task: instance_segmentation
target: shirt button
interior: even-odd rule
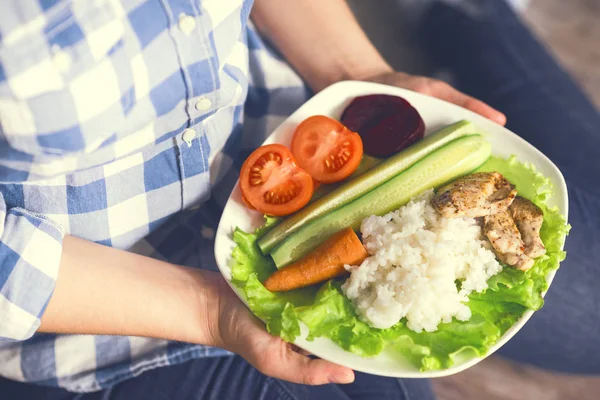
[[[71,65],[71,56],[67,53],[59,48],[53,48],[53,52],[52,61],[56,67],[60,72],[65,73],[70,69]]]
[[[209,109],[212,105],[212,104],[211,100],[205,97],[200,97],[196,103],[195,108],[199,111],[205,111]]]
[[[189,148],[191,145],[191,143],[196,136],[196,133],[194,129],[188,128],[184,130],[182,135],[182,139],[188,146]]]
[[[183,14],[181,14],[179,18],[178,24],[179,28],[184,34],[189,35],[190,35],[195,28],[196,26],[196,22],[195,18],[189,15]]]

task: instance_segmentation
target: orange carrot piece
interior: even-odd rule
[[[333,235],[305,257],[291,264],[280,269],[267,278],[263,285],[272,292],[287,291],[312,285],[343,275],[348,272],[344,269],[344,264],[355,265],[360,263],[369,255],[352,228],[347,228]]]

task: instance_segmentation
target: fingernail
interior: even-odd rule
[[[335,371],[330,374],[329,377],[329,382],[332,383],[342,384],[346,384],[350,383],[354,381],[354,374],[350,371],[342,370],[338,370],[340,371]]]
[[[504,114],[500,114],[495,118],[497,123],[503,126],[506,124],[506,116]]]

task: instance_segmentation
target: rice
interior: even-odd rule
[[[487,288],[487,280],[503,269],[481,238],[481,228],[473,218],[445,218],[439,215],[430,204],[434,191],[429,189],[398,210],[382,216],[370,216],[363,221],[361,227],[363,242],[369,254],[360,266],[345,266],[352,273],[343,286],[346,296],[351,299],[360,317],[372,326],[378,328],[389,328],[406,316],[408,328],[416,332],[436,330],[439,324],[449,322],[454,318],[463,321],[471,317],[470,309],[466,304],[471,291],[481,292]]]

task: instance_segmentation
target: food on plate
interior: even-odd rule
[[[292,138],[291,151],[297,161],[299,166],[309,173],[317,182],[326,183],[333,183],[344,179],[353,173],[360,164],[363,153],[363,147],[361,138],[357,133],[350,130],[334,119],[320,115],[308,118],[298,125]]]
[[[241,195],[242,201],[245,205],[247,207],[251,210],[256,210],[256,208],[250,204],[250,203],[243,194]]]
[[[355,200],[324,215],[305,225],[289,236],[270,253],[277,267],[280,268],[302,257],[335,232],[348,227],[358,229],[362,221],[371,214],[382,215],[394,210],[407,203],[411,198],[425,190],[436,187],[472,171],[480,166],[487,160],[491,153],[491,146],[480,134],[461,137],[430,153],[409,168]]]
[[[514,220],[520,233],[524,244],[524,254],[532,258],[536,258],[545,254],[546,250],[540,236],[540,231],[542,227],[544,217],[541,209],[529,200],[519,196],[517,196],[514,200],[509,208],[510,213]]]
[[[546,202],[552,192],[550,181],[529,165],[519,163],[513,156],[507,159],[490,155],[490,146],[481,135],[469,135],[477,130],[470,128],[453,139],[421,154],[398,173],[375,185],[360,195],[313,218],[303,217],[290,234],[283,229],[270,239],[271,255],[259,246],[259,238],[264,238],[310,208],[312,204],[276,224],[280,219],[266,218],[265,225],[254,233],[246,233],[237,228],[234,233],[235,248],[232,254],[232,281],[240,290],[250,309],[265,322],[268,331],[292,342],[300,335],[300,322],[306,326],[309,340],[319,337],[328,338],[344,349],[364,357],[374,356],[386,349],[386,357],[410,362],[422,371],[448,368],[459,358],[484,355],[529,310],[539,310],[543,304],[542,295],[548,287],[547,277],[566,256],[562,248],[569,227],[557,208],[550,208]],[[348,261],[351,251],[339,250],[340,236],[348,235],[357,256],[355,261]],[[508,267],[509,257],[530,261],[531,267],[525,271],[517,269],[527,264],[515,262],[516,269]],[[345,184],[315,202],[344,191]],[[388,158],[362,175],[371,173],[387,163]],[[426,138],[407,149],[407,153],[426,142]],[[359,228],[362,236],[362,243],[353,231]],[[435,197],[446,191],[445,199]]]
[[[546,250],[540,236],[540,232],[544,218],[542,210],[528,199],[517,196],[508,209],[484,218],[484,233],[490,241],[499,259],[506,264],[525,271],[532,267],[535,259],[545,254]]]
[[[504,263],[524,271],[530,269],[535,261],[524,253],[524,245],[519,231],[511,215],[508,210],[503,210],[491,215],[485,216],[483,231],[486,237],[487,237],[499,259]]]
[[[417,110],[408,102],[408,101],[398,96],[378,94],[357,97],[345,108],[340,121],[349,129],[358,132],[363,140],[363,145],[366,153],[376,157],[387,157],[408,147],[413,143],[423,138],[425,130],[424,122]]]
[[[313,181],[309,174],[298,166],[291,152],[285,146],[278,144],[272,144],[259,147],[245,161],[241,169],[239,183],[243,198],[256,210],[267,215],[280,216],[291,214],[307,204],[313,193]]]
[[[304,209],[308,208],[311,203],[332,192],[352,179],[378,165],[382,160],[363,154],[362,160],[356,170],[345,180],[329,184],[322,184],[314,180],[314,191],[308,205],[303,208]],[[282,217],[277,219],[273,219],[273,224],[270,228],[279,223],[285,218]],[[242,198],[245,205],[252,209],[254,208]],[[286,220],[290,218],[289,216]]]
[[[460,321],[470,320],[471,311],[467,304],[469,294],[473,291],[481,292],[488,287],[487,280],[502,270],[493,252],[487,249],[481,235],[481,229],[475,218],[445,218],[435,211],[431,204],[434,190],[428,189],[397,210],[381,216],[371,215],[362,222],[360,230],[363,242],[370,255],[363,262],[348,268],[351,274],[342,286],[344,293],[352,301],[359,316],[371,326],[382,329],[395,325],[405,317],[407,327],[414,331],[436,331],[440,322],[448,323],[454,318]]]
[[[347,179],[333,183],[324,185],[320,185],[315,187],[315,191],[311,200],[311,203],[328,194],[344,185],[355,178],[371,169],[376,166],[382,162],[382,160],[368,155],[363,153],[363,156],[359,165],[356,169]]]
[[[336,233],[326,240],[314,250],[298,261],[276,271],[265,280],[264,285],[271,292],[287,291],[312,285],[347,274],[344,265],[355,265],[360,263],[368,256],[367,251],[354,231],[350,227]]]
[[[474,173],[458,179],[439,189],[432,199],[432,205],[442,216],[450,218],[463,217],[483,217],[483,234],[487,237],[497,256],[503,263],[524,271],[532,267],[536,258],[544,254],[545,249],[539,235],[543,220],[543,212],[530,201],[521,197],[517,197],[516,187],[499,173],[494,171]]]
[[[472,174],[455,180],[439,190],[433,198],[432,203],[435,209],[441,214],[446,217],[481,217],[493,214],[503,210],[507,210],[514,199],[517,193],[513,185],[508,182],[499,172],[481,172],[483,173]]]
[[[270,252],[292,234],[309,223],[349,203],[386,182],[429,154],[454,140],[464,136],[477,133],[477,129],[470,121],[459,121],[437,131],[398,153],[382,161],[377,165],[370,168],[362,174],[352,179],[340,183],[340,186],[325,194],[330,189],[326,186],[321,186],[317,191],[321,197],[312,202],[301,210],[275,225],[260,238],[258,243],[262,251],[266,254]],[[370,157],[365,157],[368,164],[374,164],[378,161]]]
[[[359,175],[368,171],[382,162],[382,159],[376,158],[363,153],[361,161],[357,168],[349,178],[353,178]],[[338,187],[344,183],[342,182],[338,182],[333,185],[327,185],[330,187]]]

